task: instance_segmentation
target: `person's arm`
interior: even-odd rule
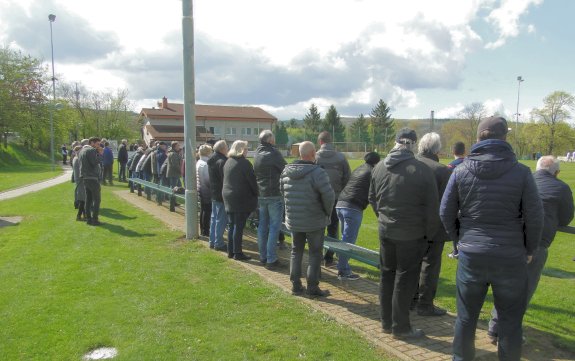
[[[330,217],[332,212],[333,207],[335,202],[335,194],[331,185],[329,177],[323,169],[319,168],[314,171],[313,184],[314,188],[320,195],[322,203],[322,206],[326,216]]]
[[[559,226],[566,226],[573,220],[574,214],[574,205],[572,193],[569,187],[565,185],[564,189],[563,194],[560,201],[558,212],[558,222]]]
[[[377,200],[376,195],[376,188],[373,175],[373,171],[372,173],[372,177],[370,181],[369,194],[368,200],[375,214],[376,218],[378,218]]]
[[[527,255],[531,256],[537,247],[541,238],[543,226],[543,207],[536,184],[532,175],[528,170],[524,182],[521,204],[521,211],[523,216],[524,226],[524,232],[525,246],[527,251]]]
[[[426,221],[426,236],[427,240],[431,240],[436,233],[440,225],[440,221],[438,215],[439,203],[438,186],[434,175],[431,170],[427,169],[427,188],[425,192]]]
[[[349,180],[351,175],[351,171],[349,163],[343,154],[342,155],[343,159],[342,164],[342,181],[341,186],[342,184],[342,189],[345,187]]]
[[[245,165],[246,176],[252,195],[256,196],[257,197],[259,193],[258,189],[257,180],[256,178],[254,169],[252,165],[248,160],[244,158],[246,166]]]
[[[459,198],[456,175],[456,172],[453,172],[449,180],[442,198],[440,208],[440,218],[448,235],[452,241],[458,241],[458,224],[457,220],[459,208]]]

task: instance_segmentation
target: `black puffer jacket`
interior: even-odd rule
[[[224,155],[219,152],[215,152],[207,161],[211,190],[211,199],[219,202],[223,202],[222,192],[224,175],[223,177],[223,169],[226,162],[228,158]]]
[[[118,151],[117,158],[119,163],[124,164],[128,162],[128,152],[125,144],[121,143],[118,149]]]
[[[243,156],[231,157],[225,163],[223,171],[224,176],[223,181],[222,195],[226,212],[240,212],[249,213],[253,211],[257,208],[258,198],[258,189],[255,175],[252,164]]]
[[[281,196],[280,189],[280,176],[284,168],[287,163],[281,153],[272,145],[268,143],[262,143],[257,147],[254,159],[254,170],[256,175],[259,192],[259,197],[277,197]]]
[[[380,231],[384,230],[386,238],[400,241],[405,240],[414,240],[426,237],[430,240],[437,232],[439,198],[435,178],[431,170],[424,164],[416,159],[411,151],[402,149],[393,149],[386,158],[375,166],[372,174],[369,201],[378,216]]]
[[[440,216],[447,232],[452,240],[458,240],[458,249],[465,253],[486,255],[505,258],[530,256],[538,245],[542,230],[543,216],[542,206],[533,177],[528,167],[518,163],[510,145],[506,141],[492,139],[479,142],[473,146],[469,155],[462,164],[455,168],[447,186],[441,203]]]
[[[534,173],[534,177],[544,209],[544,221],[543,230],[539,246],[548,248],[553,240],[557,231],[557,226],[566,226],[573,220],[574,214],[574,208],[572,192],[568,185],[545,170],[540,170]]]
[[[369,204],[369,190],[372,174],[373,166],[367,163],[365,163],[353,171],[349,180],[344,188],[340,193],[336,207],[352,208],[364,211]]]

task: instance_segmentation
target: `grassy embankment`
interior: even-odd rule
[[[56,169],[53,171],[48,157],[43,154],[31,151],[21,146],[9,144],[7,148],[0,146],[0,191],[4,191],[51,178],[62,174],[60,164],[56,164]]]

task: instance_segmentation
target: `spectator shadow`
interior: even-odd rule
[[[545,267],[542,272],[542,274],[548,277],[564,279],[575,279],[575,272],[563,270],[551,267]]]
[[[149,233],[142,233],[134,231],[130,229],[125,228],[122,226],[105,222],[100,227],[110,231],[111,232],[119,234],[126,237],[145,237],[154,236],[157,234]]]
[[[135,219],[138,218],[134,216],[132,217],[127,216],[113,209],[105,208],[101,208],[100,211],[100,215],[104,216],[108,218],[119,220],[126,220]]]

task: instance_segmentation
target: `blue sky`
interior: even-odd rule
[[[196,96],[198,104],[258,105],[281,119],[302,118],[314,102],[322,113],[333,103],[342,116],[367,115],[380,98],[392,106],[392,115],[397,118],[427,118],[433,109],[438,117],[454,117],[465,105],[480,101],[491,112],[500,112],[513,119],[517,104],[517,76],[523,76],[519,106],[522,120],[528,121],[530,109],[541,106],[543,98],[557,89],[575,93],[575,71],[572,66],[574,29],[571,25],[575,2],[570,0],[404,0],[400,2],[384,2],[377,0],[242,0],[194,0]],[[153,105],[164,96],[175,102],[183,101],[181,20],[181,1],[117,0],[84,1],[70,0],[0,0],[0,44],[49,61],[50,57],[48,13],[57,14],[54,30],[56,73],[60,81],[77,82],[94,91],[129,89],[134,111]]]

